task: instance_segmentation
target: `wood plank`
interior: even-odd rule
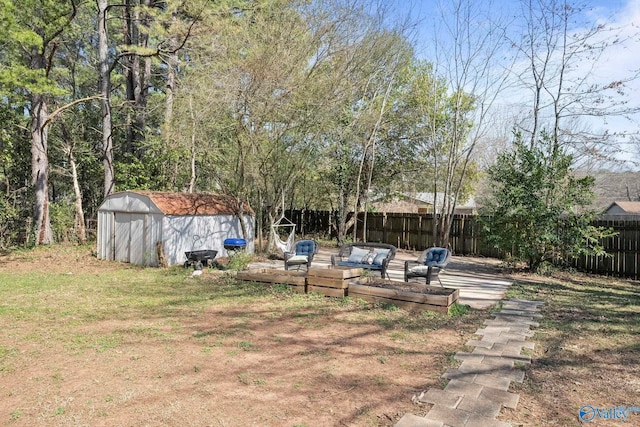
[[[445,295],[426,294],[408,291],[403,291],[395,289],[371,286],[357,284],[351,283],[349,286],[349,294],[351,297],[352,293],[362,294],[366,294],[397,300],[442,306],[450,306],[453,300],[452,296],[457,290],[452,291],[451,294]]]
[[[308,277],[318,277],[334,279],[341,279],[341,280],[354,278],[355,277],[360,277],[362,274],[362,268],[348,268],[337,266],[330,268],[321,268],[313,267],[309,269],[308,273]]]
[[[350,279],[335,279],[331,278],[308,276],[307,281],[308,285],[312,285],[326,287],[342,289],[348,288]]]
[[[294,286],[300,286],[304,287],[306,284],[305,272],[270,269],[255,269],[253,270],[247,270],[236,273],[238,280],[247,281],[252,281],[264,283],[273,283],[288,284]]]
[[[384,303],[398,306],[398,307],[409,310],[426,310],[433,311],[444,314],[448,314],[449,308],[445,306],[426,304],[399,300],[366,294],[352,293],[350,290],[349,297],[362,299],[362,300],[375,303]]]
[[[458,302],[459,298],[459,289],[455,289],[453,293],[449,295],[448,300],[448,304],[449,306],[453,304]]]
[[[340,289],[328,287],[308,285],[307,288],[307,292],[311,293],[312,292],[320,293],[326,296],[335,297],[343,297],[347,296],[347,289]]]

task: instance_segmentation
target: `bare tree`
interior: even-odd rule
[[[585,8],[572,1],[562,0],[526,0],[521,3],[524,26],[518,38],[512,36],[511,40],[523,60],[520,67],[513,69],[521,85],[531,93],[528,117],[519,123],[519,129],[527,135],[532,144],[536,141],[542,128],[547,129],[556,145],[569,147],[578,161],[584,163],[595,158],[601,166],[603,161],[615,161],[616,154],[623,150],[622,144],[637,136],[637,132],[609,132],[605,123],[613,118],[629,118],[640,110],[638,105],[629,103],[629,84],[638,78],[640,70],[617,70],[618,75],[607,76],[608,81],[597,75],[597,68],[610,50],[638,37],[637,31],[591,21],[585,18]]]
[[[396,77],[409,62],[413,52],[407,38],[411,28],[410,19],[391,23],[387,22],[392,13],[393,3],[374,3],[368,11],[359,1],[326,1],[324,7],[344,12],[343,16],[333,15],[335,31],[331,33],[326,51],[332,56],[335,66],[331,77],[342,92],[335,98],[336,106],[331,128],[325,132],[327,170],[326,178],[333,184],[334,203],[337,209],[336,232],[340,245],[351,227],[354,240],[358,240],[358,213],[365,209],[365,219],[362,240],[366,238],[366,214],[369,192],[375,185],[377,153],[389,111],[389,99],[397,86]],[[350,206],[353,214],[348,218]]]
[[[433,41],[434,69],[435,75],[443,78],[451,94],[451,117],[446,135],[433,135],[443,141],[437,149],[442,151],[443,157],[439,163],[433,163],[436,170],[434,192],[442,195],[437,232],[434,240],[441,246],[448,245],[452,219],[472,161],[475,149],[487,134],[490,124],[490,113],[498,98],[507,86],[509,73],[512,66],[508,59],[505,64],[504,55],[507,45],[504,19],[497,14],[490,3],[480,3],[467,0],[453,0],[441,9],[441,27],[436,28]],[[438,211],[437,202],[438,198],[434,198],[434,206]],[[433,126],[434,131],[440,127]]]
[[[283,1],[262,4],[255,3],[238,15],[226,16],[222,13],[212,16],[196,29],[196,36],[188,46],[190,63],[186,63],[175,100],[173,132],[185,154],[191,147],[192,170],[198,169],[195,186],[245,198],[254,197],[266,211],[264,217],[270,226],[281,214],[282,196],[288,204],[304,176],[312,173],[321,161],[318,155],[334,125],[352,130],[358,138],[345,141],[360,154],[368,141],[367,155],[358,156],[358,160],[368,165],[376,137],[376,118],[386,109],[381,104],[390,75],[392,58],[399,56],[397,37],[383,31],[376,33],[350,8],[328,8],[318,2]],[[343,111],[357,110],[358,118],[345,125]],[[367,172],[363,165],[359,179]],[[349,196],[353,196],[355,185],[350,188]]]
[[[67,123],[63,122],[60,126],[63,139],[61,148],[68,162],[68,171],[62,172],[71,177],[74,196],[74,202],[75,214],[74,227],[79,244],[84,244],[87,238],[85,221],[84,217],[83,200],[78,173],[78,164],[76,158],[75,151],[77,148],[70,131]]]

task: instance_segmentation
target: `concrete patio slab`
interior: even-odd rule
[[[422,403],[439,404],[445,406],[453,408],[457,407],[461,400],[462,396],[456,393],[452,393],[445,390],[439,389],[431,389],[424,393],[417,399]]]
[[[471,398],[465,395],[457,408],[464,411],[488,418],[493,418],[497,417],[502,407],[501,403],[492,400],[480,398]]]
[[[495,259],[486,258],[466,257],[453,256],[451,261],[444,272],[440,276],[443,286],[460,289],[460,303],[478,309],[485,309],[492,306],[502,299],[506,291],[512,282],[508,277],[498,274],[496,267],[499,261]],[[421,253],[417,251],[398,250],[396,256],[390,263],[388,270],[390,280],[404,281],[404,262],[408,260],[416,260]],[[321,246],[319,251],[314,257],[313,266],[327,266],[331,264],[331,254],[337,254],[338,248]],[[264,261],[251,263],[247,268],[269,268],[284,269],[284,262],[280,260],[268,260]],[[424,283],[424,281],[416,279],[410,279],[417,281]]]
[[[443,427],[444,424],[442,422],[431,420],[427,420],[426,418],[417,416],[412,414],[405,414],[394,427]]]
[[[522,354],[523,349],[532,350],[534,344],[527,340],[535,334],[531,329],[538,326],[540,302],[514,299],[502,301],[506,291],[512,282],[509,278],[498,273],[495,260],[454,256],[445,272],[440,275],[440,280],[445,287],[460,289],[460,303],[479,309],[487,309],[502,300],[501,310],[485,322],[484,327],[477,330],[475,334],[480,338],[467,341],[467,346],[474,348],[469,351],[456,353],[455,358],[462,362],[458,368],[449,368],[441,377],[450,380],[444,389],[430,389],[414,397],[414,403],[433,404],[426,416],[422,417],[407,413],[393,427],[505,427],[510,424],[496,419],[503,407],[515,409],[519,400],[519,395],[508,391],[511,381],[522,382],[525,375],[524,371],[515,366],[516,362],[526,364],[531,362],[531,356]],[[389,265],[388,272],[390,280],[403,281],[404,261],[417,259],[420,253],[400,250]],[[312,263],[316,266],[329,266],[331,253],[337,253],[337,248],[321,248]],[[250,264],[249,268],[269,268],[284,269],[283,261],[275,260]]]
[[[425,418],[437,421],[441,421],[444,425],[454,427],[464,427],[468,420],[472,414],[469,412],[436,404],[432,408],[427,414]]]

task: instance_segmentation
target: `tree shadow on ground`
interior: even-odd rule
[[[577,418],[578,408],[585,404],[606,405],[628,404],[629,397],[637,393],[635,378],[640,374],[640,361],[637,356],[640,349],[640,298],[636,282],[579,274],[563,273],[553,277],[529,276],[518,277],[508,292],[506,297],[539,300],[546,302],[541,308],[542,317],[534,339],[536,345],[530,366],[526,367],[526,380],[524,385],[517,388],[527,409],[543,414],[545,421],[562,425],[579,425]],[[524,421],[519,413],[512,413],[509,421]]]

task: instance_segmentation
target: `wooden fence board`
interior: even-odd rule
[[[636,279],[640,279],[640,216],[607,215],[595,221],[591,225],[612,228],[618,235],[604,240],[602,243],[609,257],[581,256],[569,264],[578,270],[596,274],[616,276]],[[419,251],[433,246],[433,214],[395,213],[367,213],[366,241],[389,243],[399,248]],[[478,216],[468,215],[455,215],[451,226],[450,246],[454,254],[480,256],[498,258],[502,256],[501,252],[483,241]],[[292,219],[297,225],[298,230],[302,229],[309,234],[317,233],[333,237],[332,232],[336,217],[335,212],[321,211],[305,211],[303,215],[287,210],[287,217]],[[358,224],[363,225],[363,214],[360,215]],[[305,221],[300,224],[296,221]]]

